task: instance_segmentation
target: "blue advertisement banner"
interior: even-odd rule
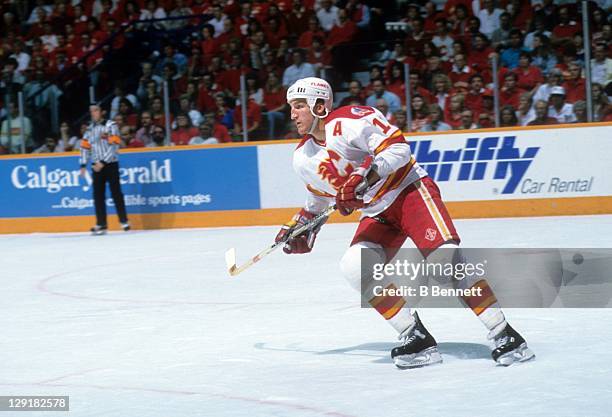
[[[199,211],[253,209],[260,208],[257,159],[257,150],[255,146],[242,147],[124,153],[120,157],[120,177],[128,213],[194,212]],[[94,215],[91,168],[84,177],[79,175],[78,156],[69,156],[11,159],[0,159],[0,217],[28,217]],[[114,213],[114,206],[107,186],[106,198],[109,213]]]

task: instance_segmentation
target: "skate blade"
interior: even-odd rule
[[[104,235],[108,232],[105,230],[101,231],[98,231],[90,233],[93,235],[91,236],[99,236]]]
[[[535,358],[535,354],[527,346],[525,342],[516,349],[501,356],[497,360],[497,365],[506,367],[511,365],[515,363],[525,362],[531,360]]]
[[[437,348],[438,347],[432,347],[415,354],[405,355],[396,356],[393,360],[397,368],[402,369],[407,369],[418,368],[431,365],[437,364],[442,362],[442,358]]]

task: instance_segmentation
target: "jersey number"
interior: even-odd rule
[[[391,125],[387,125],[382,122],[377,118],[374,118],[373,120],[373,124],[380,128],[382,130],[383,134],[387,134],[387,132],[391,129]]]

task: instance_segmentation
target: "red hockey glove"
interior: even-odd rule
[[[336,204],[340,214],[345,216],[350,214],[355,210],[364,207],[363,196],[368,187],[368,185],[366,177],[371,168],[373,158],[369,155],[360,166],[354,171],[353,171],[344,184],[340,186],[336,195]]]
[[[302,254],[311,252],[318,232],[327,219],[324,219],[314,228],[286,241],[283,250],[285,253],[292,254]],[[301,209],[291,220],[282,226],[275,239],[276,242],[282,241],[288,238],[294,229],[306,223],[317,215]]]

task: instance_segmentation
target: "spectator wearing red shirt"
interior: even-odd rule
[[[350,104],[348,103],[360,103],[357,105],[365,105],[365,101],[366,95],[364,90],[360,81],[356,80],[352,80],[349,84],[348,91],[349,95],[341,100],[340,107],[345,106]]]
[[[468,33],[468,20],[471,14],[469,11],[471,8],[471,4],[467,6],[463,4],[460,4],[455,7],[453,11],[446,14],[449,16],[449,20],[451,24],[451,31],[453,38],[459,38],[463,39]],[[448,5],[449,1],[445,3]]]
[[[575,34],[581,32],[582,29],[580,24],[575,21],[571,20],[568,6],[561,6],[558,10],[558,21],[557,25],[553,28],[552,33],[551,40],[554,45],[558,45],[564,42],[572,39]]]
[[[468,91],[465,96],[465,106],[468,108],[473,110],[475,114],[480,114],[483,110],[483,94],[485,90],[484,87],[484,81],[483,77],[479,74],[474,74],[469,80],[469,86]]]
[[[206,112],[215,110],[216,106],[214,95],[219,91],[219,87],[215,84],[213,75],[210,73],[206,73],[201,77],[199,82],[197,86],[197,97],[195,101],[198,109]]]
[[[66,24],[73,24],[72,9],[71,5],[69,10],[66,2],[57,2],[55,7],[50,19],[55,33],[59,33],[62,31]]]
[[[456,14],[457,9],[464,9],[467,13],[467,10],[471,10],[472,4],[472,0],[449,0],[445,2],[443,11],[448,15]]]
[[[421,75],[415,72],[410,72],[410,80],[411,94],[412,96],[416,95],[420,95],[425,101],[428,104],[436,103],[436,99],[430,91],[425,88],[421,85]],[[405,91],[401,97],[404,101],[402,102],[405,106]]]
[[[229,90],[235,97],[237,95],[240,89],[240,76],[245,72],[242,66],[242,55],[237,52],[232,55],[232,59],[229,65],[229,68],[221,71],[216,78],[217,82],[221,89]]]
[[[308,21],[308,30],[302,33],[299,37],[297,46],[304,49],[309,48],[312,43],[313,37],[319,37],[325,39],[326,35],[320,27],[319,22],[316,16],[311,16]]]
[[[282,136],[281,128],[286,120],[286,110],[287,106],[286,101],[286,91],[281,84],[280,79],[275,73],[269,73],[263,92],[263,108],[268,124],[268,135],[267,139],[275,139]]]
[[[121,12],[117,11],[115,14],[118,21],[122,23],[128,22],[136,20],[139,20],[141,12],[141,8],[137,1],[129,0],[125,2]]]
[[[308,30],[309,23],[309,19],[313,16],[313,12],[304,6],[300,0],[293,0],[292,4],[292,8],[287,18],[287,27],[290,34],[296,38]]]
[[[491,128],[495,127],[494,118],[492,114],[486,113],[481,113],[477,115],[477,122],[476,124],[479,129]]]
[[[217,43],[220,47],[224,45],[228,45],[232,39],[238,39],[240,44],[241,35],[239,30],[235,28],[233,23],[231,19],[227,19],[223,21],[223,29],[221,33],[216,37]]]
[[[349,20],[346,9],[338,9],[338,19],[330,31],[326,44],[331,49],[340,45],[352,42],[357,33],[357,29],[356,24]]]
[[[499,94],[500,104],[501,106],[505,106],[509,105],[515,108],[518,108],[520,101],[520,97],[524,90],[517,88],[517,75],[514,73],[507,73],[504,79],[504,82]]]
[[[153,124],[164,127],[165,130],[166,123],[165,125],[166,120],[164,111],[163,102],[162,98],[159,96],[155,96],[150,101],[150,108],[148,109],[150,112],[153,120]]]
[[[261,114],[261,108],[253,99],[249,99],[247,103],[247,110],[246,115],[248,136],[250,140],[258,139],[257,131],[261,124],[262,115]],[[243,133],[242,106],[237,103],[234,113],[234,135],[238,137],[242,137]]]
[[[211,4],[206,0],[194,0],[191,6],[191,9],[194,15],[208,14],[212,14]]]
[[[490,67],[491,65],[491,55],[495,51],[489,46],[489,41],[485,35],[479,33],[474,36],[473,41],[473,47],[470,52],[467,59],[469,66],[477,72],[480,72]]]
[[[420,95],[416,95],[412,97],[411,102],[412,118],[411,131],[420,131],[429,121],[429,111],[428,109],[429,105],[425,101]]]
[[[561,85],[564,87],[566,94],[566,101],[571,104],[572,104],[580,100],[585,100],[586,95],[586,91],[585,80],[581,77],[582,68],[578,62],[574,61],[568,65],[568,73],[566,77],[566,81]]]
[[[38,7],[36,10],[37,17],[37,21],[29,26],[27,33],[26,39],[34,39],[38,38],[44,34],[44,29],[43,27],[44,23],[50,23],[50,19],[46,10],[42,7]]]
[[[439,57],[440,53],[438,49],[434,43],[430,41],[424,43],[421,53],[418,57],[418,59],[414,68],[417,71],[423,74],[426,73],[429,63],[429,59],[434,56]]]
[[[252,18],[252,5],[250,1],[246,1],[241,3],[240,7],[241,11],[240,15],[234,19],[235,26],[240,32],[241,36],[246,36],[250,19]]]
[[[540,69],[535,66],[531,65],[532,60],[529,52],[524,51],[520,53],[519,60],[519,66],[513,71],[517,76],[517,87],[524,90],[532,90],[544,81]]]
[[[449,77],[454,88],[456,83],[461,82],[467,84],[471,76],[474,75],[474,71],[467,65],[466,59],[464,54],[460,53],[454,55],[454,63],[451,71]]]
[[[75,63],[84,57],[96,48],[92,43],[89,33],[82,33],[81,36],[81,41],[80,46],[72,58],[73,63]],[[97,51],[88,57],[86,61],[87,68],[90,69],[94,68],[102,59],[102,55],[101,51]]]
[[[88,19],[83,10],[83,6],[80,4],[78,4],[73,7],[73,20],[72,25],[75,34],[79,35],[87,30],[87,23]]]
[[[332,67],[332,57],[330,52],[324,47],[324,43],[323,38],[315,37],[312,44],[311,48],[308,49],[306,62],[312,64],[316,72],[320,74],[321,69],[328,69]]]
[[[212,128],[212,136],[216,138],[219,142],[224,143],[228,143],[233,141],[226,126],[217,121],[216,118],[215,112],[209,112],[205,114],[205,123],[209,124]]]
[[[205,64],[209,64],[212,56],[216,55],[219,51],[219,45],[216,38],[214,37],[215,31],[214,26],[209,24],[205,24],[201,31],[201,36],[200,47],[203,54]]]
[[[138,124],[138,116],[134,112],[133,105],[129,99],[125,98],[121,98],[119,101],[118,115],[119,113],[123,116],[125,124],[132,127],[136,127]]]
[[[177,126],[171,133],[171,141],[174,145],[179,146],[188,145],[192,137],[198,136],[199,132],[198,129],[192,126],[191,121],[188,115],[184,113],[179,113],[176,118]]]
[[[450,125],[452,129],[457,129],[461,124],[461,113],[465,110],[464,103],[464,95],[458,94],[451,97],[449,105],[444,112],[445,118],[445,122]]]
[[[277,49],[280,45],[280,41],[288,36],[288,32],[284,28],[284,26],[281,26],[281,20],[277,17],[270,17],[266,20],[267,26],[266,24],[265,31],[266,39],[269,45],[273,49]]]
[[[402,104],[405,104],[405,93],[404,72],[404,68],[402,64],[395,62],[391,67],[390,73],[386,80],[386,90],[393,93],[402,99]]]
[[[412,28],[412,32],[406,39],[405,44],[407,53],[409,56],[418,57],[422,52],[424,43],[431,41],[431,36],[424,31],[424,20],[421,16],[414,18],[411,22]]]

